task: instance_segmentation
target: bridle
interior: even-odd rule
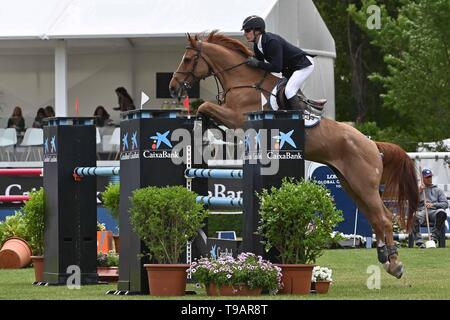
[[[192,82],[187,81],[192,77],[193,82],[198,82],[207,78],[213,76],[216,84],[217,92],[216,98],[219,105],[223,104],[225,101],[227,93],[234,89],[245,88],[254,88],[265,92],[271,94],[271,92],[264,89],[261,86],[269,72],[265,72],[263,78],[255,84],[249,85],[245,85],[237,86],[229,88],[225,91],[223,85],[218,76],[219,75],[226,72],[246,64],[246,61],[237,64],[219,71],[214,71],[214,69],[209,62],[202,53],[202,42],[200,39],[198,42],[198,47],[186,46],[186,50],[193,50],[197,52],[193,57],[193,62],[192,67],[190,71],[175,71],[174,73],[184,74],[185,76],[183,80],[179,80],[175,78],[179,85],[186,90],[192,88]],[[195,70],[198,64],[200,58],[202,58],[205,62],[208,67],[208,73],[205,75],[200,77],[195,75]],[[222,92],[219,88],[222,87]],[[220,81],[220,87],[219,86]]]

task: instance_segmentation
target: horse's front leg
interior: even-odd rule
[[[225,104],[219,105],[209,102],[204,102],[198,109],[197,114],[201,114],[213,119],[220,124],[224,125],[229,128],[238,128],[242,127],[245,120],[245,118],[243,114],[229,107]]]

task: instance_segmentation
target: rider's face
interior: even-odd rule
[[[244,31],[244,35],[246,38],[248,42],[254,42],[256,41],[259,34],[259,31],[257,31],[250,29],[245,29]]]

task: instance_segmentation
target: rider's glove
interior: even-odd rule
[[[259,60],[254,57],[249,57],[246,62],[248,66],[256,68],[259,66]]]

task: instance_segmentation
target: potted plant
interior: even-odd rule
[[[4,222],[0,222],[0,268],[20,268],[28,266],[31,261],[32,250],[28,242],[29,239],[27,235],[23,213],[17,210],[14,215],[7,216]]]
[[[336,225],[343,220],[341,211],[337,210],[327,189],[313,182],[304,180],[298,181],[284,178],[280,188],[273,187],[269,190],[264,190],[258,196],[260,200],[260,220],[257,233],[264,237],[266,251],[275,248],[281,261],[284,288],[280,291],[284,293],[306,294],[310,292],[313,264],[332,240],[331,233]]]
[[[311,280],[314,285],[315,291],[320,294],[327,293],[329,289],[330,285],[332,281],[332,271],[330,268],[318,266],[313,267],[313,271]]]
[[[240,253],[235,260],[231,255],[226,255],[216,258],[201,258],[193,262],[188,270],[198,282],[204,285],[208,295],[259,295],[264,288],[272,294],[276,294],[281,287],[281,269],[270,262],[262,259],[263,258],[252,253]]]
[[[45,227],[45,203],[44,190],[42,187],[37,191],[32,191],[29,196],[31,197],[27,200],[22,208],[24,215],[24,220],[26,228],[26,232],[28,236],[33,253],[31,257],[35,271],[36,282],[43,282],[44,264],[44,249]]]
[[[110,183],[106,188],[104,192],[102,192],[102,201],[104,206],[109,209],[113,218],[118,225],[120,212],[119,208],[120,202],[120,183]],[[120,249],[120,244],[119,235],[113,235],[114,245],[116,253],[119,253]]]
[[[97,271],[98,277],[100,281],[115,282],[118,280],[119,275],[118,271],[119,261],[119,255],[112,251],[105,254],[100,251],[97,255]]]
[[[158,264],[145,264],[148,274],[150,294],[155,295],[184,295],[186,284],[186,270],[190,266],[186,264],[181,264],[182,254],[186,247],[187,242],[193,240],[208,214],[203,205],[196,202],[196,194],[181,186],[171,187],[148,187],[135,190],[131,197],[130,219],[134,230],[149,250],[149,254]]]

